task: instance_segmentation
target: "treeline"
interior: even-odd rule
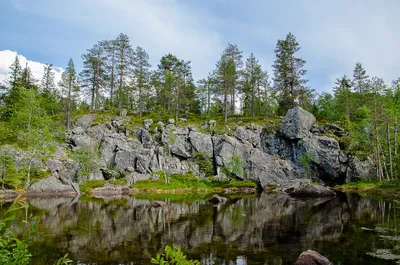
[[[226,122],[231,115],[241,114],[252,118],[284,115],[289,108],[298,105],[312,112],[319,120],[338,123],[350,131],[352,136],[344,136],[341,142],[349,154],[370,155],[376,166],[378,179],[394,179],[400,170],[397,139],[400,96],[400,79],[393,81],[390,85],[380,78],[368,76],[361,63],[356,64],[352,78],[345,76],[338,78],[333,90],[333,94],[327,93],[318,94],[307,86],[305,60],[296,55],[301,48],[294,35],[289,32],[284,39],[278,40],[275,50],[276,58],[272,65],[273,71],[272,76],[262,67],[258,59],[252,54],[244,60],[242,52],[237,45],[229,44],[223,51],[214,68],[204,79],[194,80],[192,75],[191,62],[171,54],[163,56],[156,67],[152,67],[149,62],[149,54],[141,47],[133,47],[127,35],[121,34],[114,40],[105,40],[97,42],[82,55],[83,64],[81,73],[77,72],[72,59],[67,64],[60,83],[55,85],[54,67],[50,64],[45,66],[42,80],[34,80],[28,65],[21,67],[17,56],[10,68],[10,73],[5,93],[1,95],[0,110],[0,119],[3,124],[9,124],[8,128],[21,128],[31,132],[36,128],[39,135],[43,132],[43,117],[64,117],[66,129],[70,131],[71,117],[75,111],[98,110],[108,110],[122,114],[126,112],[140,116],[157,113],[160,117],[185,117],[189,115],[223,116]],[[25,116],[26,122],[17,123],[18,115]],[[18,135],[15,130],[9,129],[8,133],[10,137]],[[40,117],[39,121],[33,122],[33,117]]]

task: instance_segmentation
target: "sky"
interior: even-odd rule
[[[68,0],[0,0],[0,83],[7,75],[9,66],[17,54],[24,60],[28,60],[36,78],[40,80],[44,63],[52,63],[57,69],[57,79],[71,56],[79,71],[81,67],[81,55],[98,41],[105,39],[114,39],[122,32],[128,35],[134,47],[141,46],[148,52],[152,66],[156,67],[161,57],[169,52],[182,59],[191,61],[194,79],[205,78],[214,68],[224,48],[230,43],[237,44],[242,51],[245,59],[252,52],[272,77],[272,65],[275,58],[274,50],[278,39],[284,39],[288,32],[294,33],[301,47],[297,55],[307,61],[305,66],[309,87],[319,92],[330,92],[335,80],[345,74],[351,76],[356,62],[361,62],[369,75],[381,77],[388,83],[400,76],[400,35],[397,31],[400,27],[400,1],[396,0],[314,0],[245,0]]]

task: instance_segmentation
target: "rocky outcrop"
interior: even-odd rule
[[[317,252],[312,250],[309,250],[302,252],[296,262],[295,265],[334,265],[328,259]]]
[[[84,115],[76,121],[75,126],[67,137],[68,147],[78,158],[77,162],[68,158],[65,148],[45,163],[52,176],[47,181],[40,181],[33,186],[31,191],[79,192],[73,185],[88,180],[105,180],[113,178],[125,177],[129,185],[137,181],[157,177],[160,171],[170,174],[184,174],[190,171],[199,176],[205,175],[201,170],[199,159],[211,158],[212,171],[220,178],[230,177],[245,180],[254,180],[262,189],[272,185],[291,185],[299,178],[309,177],[314,180],[328,184],[338,184],[354,180],[361,176],[373,173],[370,161],[361,161],[356,158],[348,156],[340,150],[339,142],[333,138],[317,135],[323,130],[342,132],[342,128],[332,125],[323,128],[315,125],[315,119],[312,114],[298,107],[289,110],[277,132],[269,132],[254,124],[238,126],[230,129],[229,134],[219,135],[200,132],[200,129],[190,125],[182,127],[176,126],[174,119],[166,120],[166,127],[163,121],[156,122],[157,127],[150,129],[154,123],[152,119],[143,120],[143,127],[132,127],[133,123],[128,117],[120,117],[96,123],[96,115]],[[81,155],[90,156],[90,165],[84,165],[86,170],[80,170],[84,162],[78,161]],[[43,162],[39,159],[32,164],[42,167]],[[216,126],[216,121],[208,121],[209,127]]]

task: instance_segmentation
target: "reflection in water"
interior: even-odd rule
[[[216,207],[202,200],[186,203],[177,203],[169,201],[165,207],[154,208],[151,201],[132,198],[126,198],[115,200],[107,199],[35,198],[29,200],[30,212],[39,216],[37,232],[31,250],[34,256],[32,264],[51,264],[66,253],[73,259],[81,264],[150,264],[148,260],[168,244],[174,243],[179,246],[192,258],[201,260],[201,264],[263,264],[274,265],[293,264],[301,252],[308,249],[316,250],[327,257],[336,264],[394,264],[365,254],[382,247],[382,241],[376,233],[361,228],[394,227],[396,218],[395,205],[390,202],[365,198],[350,194],[341,194],[335,199],[316,199],[304,200],[294,199],[282,194],[262,194],[257,198],[232,199],[227,203]],[[3,203],[0,213],[10,204]],[[23,218],[24,213],[17,217]]]

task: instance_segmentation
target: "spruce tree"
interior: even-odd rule
[[[143,113],[145,104],[146,104],[146,100],[149,94],[150,86],[150,68],[151,66],[149,62],[149,56],[143,48],[138,46],[135,51],[135,54],[133,60],[133,72],[135,83],[137,89],[138,95],[138,105],[139,115],[141,118]]]
[[[10,89],[14,89],[15,88],[21,84],[22,72],[22,68],[20,64],[18,56],[16,56],[14,61],[10,67],[10,73],[9,71],[10,76],[9,81]]]
[[[47,64],[45,65],[44,66],[44,73],[41,82],[41,87],[40,85],[43,104],[43,105],[48,113],[54,115],[56,110],[58,106],[57,99],[58,95],[58,91],[56,90],[54,69],[52,64]]]
[[[354,91],[360,93],[360,94],[364,94],[369,92],[369,77],[366,73],[366,70],[365,70],[360,62],[357,62],[353,73],[353,83]]]
[[[243,67],[243,59],[242,50],[241,52],[236,44],[234,44],[228,43],[228,47],[225,48],[224,53],[227,57],[228,58],[232,59],[235,67],[234,80],[233,78],[230,90],[231,91],[230,100],[231,109],[232,113],[235,113],[235,109],[236,97],[238,96],[240,88],[239,87],[240,76],[240,72]]]
[[[260,88],[262,85],[262,81],[265,77],[265,72],[263,71],[259,62],[252,53],[246,61],[246,65],[243,74],[244,80],[243,91],[245,96],[244,101],[244,113],[248,113],[249,110],[253,119],[254,119],[256,110],[256,105],[260,100]]]
[[[129,94],[128,87],[128,83],[127,85],[129,75],[132,71],[132,64],[133,60],[134,52],[130,43],[129,37],[125,34],[121,33],[115,41],[116,51],[116,67],[118,79],[117,84],[118,82],[118,107],[121,114],[121,112],[123,107],[129,102],[131,98]]]
[[[106,71],[105,67],[106,63],[105,48],[105,42],[101,41],[96,43],[92,48],[88,49],[86,53],[82,55],[83,63],[83,69],[80,74],[82,86],[85,90],[87,95],[90,99],[90,106],[92,110],[100,108],[106,83]]]
[[[274,73],[274,87],[279,93],[279,104],[281,113],[284,113],[298,103],[300,94],[301,95],[311,96],[307,92],[306,84],[308,80],[304,79],[306,72],[304,68],[306,61],[294,55],[301,49],[295,37],[292,33],[288,33],[285,40],[278,40],[275,50],[276,58],[273,65]]]
[[[63,72],[61,80],[59,84],[63,92],[64,96],[66,100],[66,124],[68,132],[70,130],[71,122],[72,103],[76,100],[77,100],[79,90],[79,86],[73,60],[70,58],[68,65],[64,72]]]

